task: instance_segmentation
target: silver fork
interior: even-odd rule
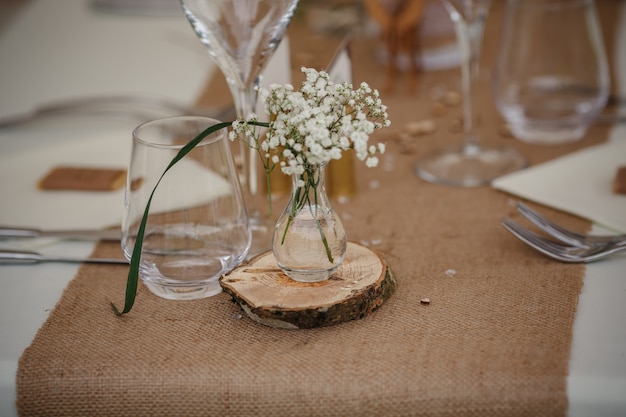
[[[609,236],[597,235],[588,235],[577,232],[564,227],[544,217],[529,207],[522,203],[518,203],[517,209],[520,214],[546,233],[563,242],[581,248],[593,248],[602,247],[608,244],[616,244],[622,242],[626,242],[626,235],[613,235]]]
[[[524,227],[507,217],[504,217],[501,222],[504,227],[516,237],[543,254],[560,261],[572,263],[586,263],[596,261],[622,251],[626,251],[626,241],[614,243],[609,243],[603,246],[589,247],[571,246],[556,242],[546,238]]]

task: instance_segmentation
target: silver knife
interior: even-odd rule
[[[120,229],[95,229],[91,230],[87,229],[47,230],[42,230],[34,228],[10,227],[6,227],[0,226],[0,239],[13,238],[27,238],[52,237],[70,240],[84,240],[95,241],[99,240],[120,241],[121,237],[121,233]]]
[[[0,250],[0,265],[9,264],[35,264],[43,262],[55,262],[78,263],[90,263],[121,264],[128,265],[128,261],[126,259],[118,258],[78,258],[68,257],[50,256],[42,255],[36,252],[26,251]]]

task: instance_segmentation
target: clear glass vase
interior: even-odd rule
[[[325,165],[308,165],[302,175],[293,174],[292,179],[292,188],[290,198],[287,206],[279,218],[274,230],[272,249],[278,265],[287,276],[296,281],[303,282],[318,282],[328,279],[339,267],[342,263],[346,252],[347,240],[346,232],[338,215],[331,206],[325,187]]]

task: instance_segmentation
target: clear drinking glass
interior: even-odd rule
[[[208,136],[164,175],[155,191],[146,225],[140,261],[139,275],[144,283],[154,294],[167,299],[184,300],[203,298],[220,292],[219,277],[241,263],[249,250],[251,239],[247,213],[239,185],[226,133],[222,130]],[[133,132],[132,154],[126,183],[125,210],[122,227],[122,248],[126,259],[131,259],[139,225],[151,193],[166,168],[184,145],[204,130],[218,122],[205,117],[177,116],[147,122],[137,127]]]
[[[180,0],[185,15],[197,35],[226,78],[234,101],[238,118],[244,118],[255,111],[257,95],[255,87],[259,85],[262,72],[281,41],[299,0]],[[251,224],[253,231],[253,248],[250,252],[254,254],[271,248],[271,241],[273,222],[263,216],[264,210],[260,204],[267,205],[267,197],[263,192],[264,178],[259,178],[260,169],[257,151],[248,147],[243,140],[239,152],[242,164],[240,180],[250,215]]]
[[[490,0],[443,0],[453,22],[461,55],[461,77],[463,97],[463,129],[464,141],[461,147],[434,152],[417,162],[416,174],[426,181],[459,186],[475,186],[487,184],[495,178],[526,166],[526,159],[512,148],[492,148],[482,147],[474,126],[474,111],[473,104],[479,65],[480,50],[484,25],[488,14]]]
[[[607,102],[610,82],[607,60],[593,0],[508,0],[494,80],[494,97],[499,110],[507,122],[514,136],[523,141],[540,144],[556,144],[575,141],[583,137],[588,128]]]

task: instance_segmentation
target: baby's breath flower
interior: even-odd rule
[[[369,136],[376,130],[390,125],[385,106],[380,99],[378,92],[363,81],[356,90],[348,83],[333,83],[327,73],[310,68],[301,68],[306,78],[299,90],[295,91],[292,85],[288,84],[283,85],[271,84],[268,89],[258,88],[258,98],[263,101],[265,111],[272,120],[267,124],[267,129],[261,132],[258,128],[258,119],[256,114],[250,114],[245,119],[232,123],[233,130],[229,135],[229,139],[234,140],[239,135],[245,135],[251,147],[273,156],[265,158],[264,165],[268,172],[274,165],[278,165],[283,173],[301,175],[309,166],[324,164],[334,159],[341,159],[344,150],[354,149],[358,159],[365,161],[367,166],[376,166],[378,162],[376,155],[384,153],[385,149],[384,143],[368,144]]]
[[[376,157],[368,157],[366,161],[366,166],[369,167],[374,167],[378,165],[378,158]]]

